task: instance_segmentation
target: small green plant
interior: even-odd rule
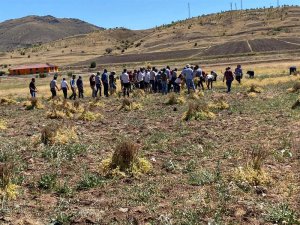
[[[172,172],[176,171],[177,167],[177,165],[171,160],[166,161],[163,165],[163,168],[168,172]]]
[[[46,78],[47,76],[47,74],[45,73],[40,73],[39,76],[39,78]]]
[[[192,173],[189,178],[189,184],[195,186],[202,186],[204,185],[213,183],[215,181],[215,177],[214,174],[208,171],[204,170],[205,171],[195,172],[197,173]]]
[[[299,217],[297,220],[297,215],[295,211],[290,208],[288,204],[284,203],[282,203],[277,205],[276,205],[269,208],[267,211],[265,219],[268,222],[270,222],[274,224],[278,224],[282,225],[285,224],[290,225],[294,225],[294,224],[298,225],[300,224]]]
[[[62,183],[64,184],[59,184],[57,187],[56,192],[61,195],[64,196],[72,196],[73,194],[73,190],[67,182]]]
[[[186,165],[183,170],[183,173],[188,173],[192,172],[196,169],[197,165],[197,162],[193,159],[191,159]]]
[[[51,190],[55,188],[57,183],[57,175],[55,174],[44,174],[44,176],[43,174],[38,182],[38,187],[41,189],[47,190]]]
[[[71,71],[67,72],[67,76],[70,77],[74,76],[73,75],[73,73],[74,72]]]
[[[104,178],[96,174],[88,173],[85,172],[84,176],[83,177],[80,181],[77,187],[78,190],[87,190],[91,188],[93,188],[101,185],[104,184],[105,181]]]

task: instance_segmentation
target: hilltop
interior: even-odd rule
[[[85,22],[78,19],[67,19],[65,18],[61,19],[53,17],[54,16],[29,16],[17,19],[8,20],[0,23],[0,51],[8,50],[25,47],[30,47],[34,44],[50,42],[56,40],[75,35],[89,33],[96,30],[99,30],[100,28],[91,24]]]
[[[290,56],[297,57],[300,49],[300,41],[299,37],[300,29],[300,7],[282,7],[280,8],[272,8],[225,12],[196,17],[188,20],[174,22],[170,24],[146,30],[131,30],[123,28],[97,30],[87,34],[71,36],[30,48],[20,49],[5,54],[0,58],[8,64],[15,64],[39,62],[52,62],[60,65],[88,66],[91,61],[95,61],[99,64],[120,64],[169,61],[200,61],[214,64],[210,59],[224,58],[228,57],[249,60],[271,60],[284,58],[290,60]]]

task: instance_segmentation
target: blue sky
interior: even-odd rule
[[[143,29],[155,27],[157,25],[166,24],[181,19],[186,19],[188,16],[188,2],[190,3],[191,11],[191,15],[194,16],[222,11],[230,9],[230,1],[235,9],[235,2],[240,9],[240,0],[1,0],[1,8],[0,21],[31,15],[52,15],[61,18],[78,18],[101,27],[109,28],[120,27],[126,27],[132,29]],[[277,0],[243,0],[244,8],[268,7],[277,5]],[[300,0],[280,0],[280,4],[300,5]]]

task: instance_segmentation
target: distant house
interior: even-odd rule
[[[26,65],[22,65],[10,68],[9,70],[9,74],[12,75],[23,75],[36,74],[45,73],[58,72],[58,66],[46,63],[47,64],[40,64]]]

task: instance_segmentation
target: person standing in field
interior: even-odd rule
[[[112,71],[109,76],[109,81],[110,93],[112,94],[116,92],[116,85],[115,76],[116,72],[114,71]]]
[[[69,89],[69,86],[65,78],[64,77],[61,83],[61,90],[62,90],[64,95],[64,99],[67,99],[67,93]]]
[[[201,90],[204,90],[204,86],[203,84],[205,81],[205,79],[202,72],[203,72],[201,68],[200,69],[199,65],[196,65],[194,69],[194,77],[197,77],[199,80],[197,85],[203,89]]]
[[[175,82],[178,76],[177,73],[178,73],[178,69],[176,68],[172,71],[171,72],[171,77],[170,75],[171,83],[172,87],[173,85],[173,90],[175,93],[175,89],[176,83]]]
[[[150,80],[151,90],[154,94],[156,91],[156,83],[155,81],[157,73],[156,74],[156,69],[154,66],[150,72]]]
[[[237,65],[237,68],[236,68],[234,73],[237,81],[238,81],[239,85],[241,82],[242,77],[243,79],[243,71],[241,65]]]
[[[82,78],[80,75],[76,82],[76,84],[78,88],[78,92],[79,98],[83,98],[84,97],[83,94],[84,93],[83,84]]]
[[[70,99],[74,98],[72,99],[75,100],[77,95],[77,91],[76,80],[76,75],[73,75],[71,80],[70,81],[70,85],[72,93],[72,95],[68,98]]]
[[[97,72],[97,75],[95,77],[95,84],[96,86],[95,97],[99,96],[98,95],[98,91],[99,93],[100,98],[102,95],[101,85],[100,72]]]
[[[130,82],[129,76],[126,69],[124,69],[123,73],[122,73],[120,78],[123,85],[123,95],[125,98],[126,94],[129,98]]]
[[[101,77],[101,79],[104,89],[104,94],[107,98],[109,96],[108,92],[109,86],[109,78],[107,69],[104,69],[104,71]]]
[[[36,97],[37,89],[35,85],[35,78],[32,78],[32,79],[29,85],[30,93],[31,97],[34,98]]]
[[[141,68],[140,69],[137,76],[137,80],[139,87],[139,89],[144,89],[144,77],[145,75],[144,70],[145,69]]]
[[[161,80],[162,76],[162,71],[159,71],[156,76],[155,79],[156,88],[156,92],[161,93],[162,91],[162,78]]]
[[[187,86],[188,92],[189,95],[190,93],[190,89],[194,89],[192,90],[195,91],[195,87],[193,79],[194,79],[194,71],[191,69],[189,63],[182,72],[182,74],[185,78]]]
[[[59,89],[57,85],[57,76],[54,76],[53,80],[50,82],[50,90],[52,94],[52,99],[56,97],[57,96],[57,92],[55,91],[59,91]]]
[[[144,83],[144,89],[146,92],[150,92],[150,72],[147,68],[147,70],[145,70]]]
[[[168,91],[168,76],[166,72],[166,69],[163,69],[161,76],[161,80],[162,92],[163,95],[167,95]]]
[[[231,86],[234,79],[234,77],[233,72],[232,72],[230,67],[226,68],[226,70],[224,74],[223,81],[224,83],[226,79],[227,90],[227,93],[230,93],[231,91]]]
[[[90,83],[90,85],[92,92],[92,98],[96,98],[96,87],[95,74],[92,74],[89,79]]]

